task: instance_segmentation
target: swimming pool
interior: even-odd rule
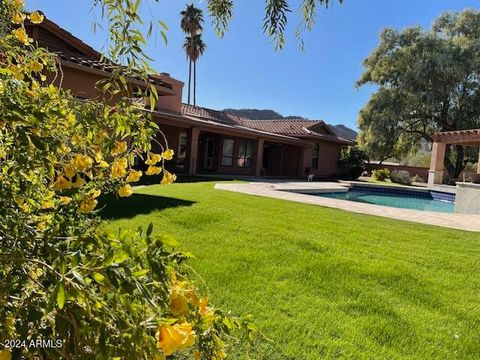
[[[426,191],[412,191],[395,188],[390,189],[386,188],[372,187],[354,186],[346,192],[316,193],[311,195],[329,198],[345,200],[379,205],[399,208],[439,212],[454,213],[454,195],[436,192]]]

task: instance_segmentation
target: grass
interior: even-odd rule
[[[190,184],[176,184],[168,187],[154,186],[139,188],[131,198],[116,200],[102,213],[110,228],[146,226],[152,221],[157,232],[175,236],[182,243],[181,248],[197,256],[191,263],[209,284],[212,299],[217,304],[238,314],[253,314],[259,327],[274,342],[262,344],[251,356],[256,359],[480,359],[480,234],[449,230],[272,199],[256,197],[213,189],[214,182],[199,182]]]

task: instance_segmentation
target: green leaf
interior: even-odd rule
[[[72,271],[72,275],[83,285],[85,286],[88,284],[85,281],[85,280],[78,272],[74,271]]]
[[[63,282],[62,281],[59,285],[58,289],[57,298],[57,304],[60,309],[61,309],[64,307],[66,299],[66,293]]]
[[[174,237],[167,235],[162,235],[158,237],[158,241],[159,239],[163,244],[169,246],[176,247],[180,244],[179,243]]]
[[[144,270],[140,270],[132,273],[133,278],[134,277],[138,277],[143,276],[149,273],[150,270],[148,269],[142,269]]]
[[[153,223],[151,223],[153,222],[149,223],[146,233],[147,237],[151,235],[153,230]]]
[[[103,283],[105,279],[105,276],[99,273],[94,273],[93,275],[93,279],[99,283]]]

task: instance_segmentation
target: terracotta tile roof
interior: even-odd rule
[[[265,131],[282,134],[295,135],[309,135],[308,127],[319,124],[323,124],[323,121],[316,121],[308,120],[300,118],[295,119],[283,119],[261,120],[254,120],[244,119],[240,121],[244,124],[243,125]]]
[[[350,140],[336,136],[326,123],[320,120],[310,120],[301,118],[287,119],[259,120],[253,120],[225,113],[226,112],[186,104],[182,104],[182,114],[188,116],[194,117],[213,122],[235,126],[235,127],[256,130],[268,134],[292,137],[313,137],[320,138],[324,140],[348,144],[354,143]]]
[[[215,110],[197,106],[185,104],[182,104],[182,114],[197,117],[206,120],[210,120],[216,122],[233,125],[239,125],[239,123],[234,120],[235,117],[228,114],[222,111]]]
[[[251,120],[247,119],[242,120],[244,126],[278,134],[306,138],[320,138],[327,141],[339,142],[346,144],[353,144],[352,140],[347,139],[337,136],[325,122],[321,120],[310,120],[302,118],[287,119],[259,120]]]
[[[107,59],[101,60],[96,59],[77,56],[72,56],[57,52],[57,54],[61,60],[70,62],[75,64],[110,73],[115,69],[117,65]],[[153,84],[171,89],[173,88],[172,84],[165,81],[154,75],[149,75],[149,82]],[[133,78],[138,80],[141,78]]]

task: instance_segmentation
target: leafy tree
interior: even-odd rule
[[[205,50],[205,45],[200,36],[203,30],[203,10],[196,8],[193,4],[189,4],[181,13],[181,28],[187,35],[183,46],[189,61],[188,95],[188,104],[190,104],[191,92],[192,62],[194,66],[194,103],[196,106],[196,62]]]
[[[419,27],[414,27],[401,31],[387,29],[381,35],[380,46],[364,61],[365,71],[358,83],[358,87],[368,83],[379,86],[378,90],[362,110],[359,119],[360,134],[359,142],[370,156],[381,160],[391,157],[399,157],[417,147],[421,139],[432,141],[432,134],[439,131],[448,131],[480,127],[480,46],[478,40],[480,36],[480,13],[473,10],[466,10],[460,13],[447,13],[442,15],[435,21],[430,30],[426,31]],[[445,157],[445,165],[450,177],[457,178],[464,166],[465,151],[462,146],[450,146]]]
[[[368,159],[368,158],[364,151],[357,146],[351,146],[342,148],[340,159],[338,163],[340,172],[339,177],[346,180],[354,180],[358,179],[365,170],[365,163]]]

